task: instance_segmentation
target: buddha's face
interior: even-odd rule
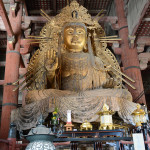
[[[74,25],[70,25],[72,26],[67,26],[64,30],[64,43],[68,51],[73,52],[81,52],[86,44],[86,32],[84,28],[85,27]]]

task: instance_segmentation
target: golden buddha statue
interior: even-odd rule
[[[62,90],[66,90],[79,92],[96,88],[99,88],[105,86],[110,79],[111,81],[111,78],[107,75],[106,71],[102,62],[98,57],[94,56],[94,62],[95,66],[92,66],[90,59],[89,53],[85,53],[84,50],[88,50],[86,49],[87,37],[87,29],[85,25],[80,23],[67,23],[69,24],[65,24],[65,26],[63,30],[63,34],[64,48],[65,46],[64,52],[61,53],[60,67],[58,72],[62,72],[61,73],[58,77],[60,79],[60,83],[59,84],[58,89]],[[45,68],[46,68],[48,83],[53,87],[56,82],[52,83],[52,81],[56,81],[54,79],[56,75],[56,70],[58,67],[58,60],[56,57],[55,61],[56,62],[51,62],[52,58],[50,59],[46,59]]]
[[[118,113],[124,120],[129,121],[131,116],[132,111],[136,109],[136,105],[132,101],[132,96],[126,89],[122,89],[122,79],[119,65],[115,57],[107,47],[107,44],[100,38],[105,36],[105,32],[95,19],[93,20],[84,7],[79,5],[75,0],[73,0],[70,5],[66,6],[54,19],[50,19],[45,13],[45,16],[48,22],[41,31],[40,36],[40,47],[31,58],[27,71],[26,78],[26,84],[22,89],[27,89],[28,93],[25,99],[27,105],[12,112],[13,120],[17,125],[18,129],[26,129],[30,128],[36,124],[37,118],[40,114],[47,114],[53,111],[55,107],[58,107],[60,118],[64,121],[66,121],[67,109],[72,110],[72,121],[81,123],[87,120],[88,122],[97,121],[99,117],[97,114],[102,108],[104,103],[107,103],[112,111],[118,111]],[[110,64],[115,70],[109,68]]]

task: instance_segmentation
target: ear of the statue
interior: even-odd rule
[[[67,45],[63,44],[63,49],[66,50],[66,46]]]
[[[94,56],[92,48],[90,36],[88,36],[88,49],[90,56],[91,64],[94,68],[95,65]]]
[[[87,50],[87,43],[85,43],[84,48],[84,50]]]
[[[86,52],[88,51],[88,41],[87,40],[88,38],[86,36],[86,41],[83,48],[83,51]]]

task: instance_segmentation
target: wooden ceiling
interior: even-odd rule
[[[146,9],[144,14],[143,17],[143,18],[140,23],[136,31],[135,35],[138,36],[150,36],[150,4],[147,9]]]
[[[27,9],[29,13],[29,15],[40,15],[40,9],[42,9],[46,11],[49,15],[55,15],[60,12],[61,9],[67,5],[67,1],[67,0],[31,0],[33,1],[29,0],[26,0],[26,3]],[[101,10],[103,9],[105,13],[108,12],[109,9],[113,1],[114,0],[78,0],[79,4],[80,4],[87,8],[88,9],[90,14],[95,15]],[[69,2],[70,2],[69,0],[68,1]]]

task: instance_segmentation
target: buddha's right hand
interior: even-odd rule
[[[46,54],[47,54],[45,57],[45,67],[48,72],[55,71],[58,67],[58,57],[57,59],[56,55],[50,55],[50,54],[49,50]]]

